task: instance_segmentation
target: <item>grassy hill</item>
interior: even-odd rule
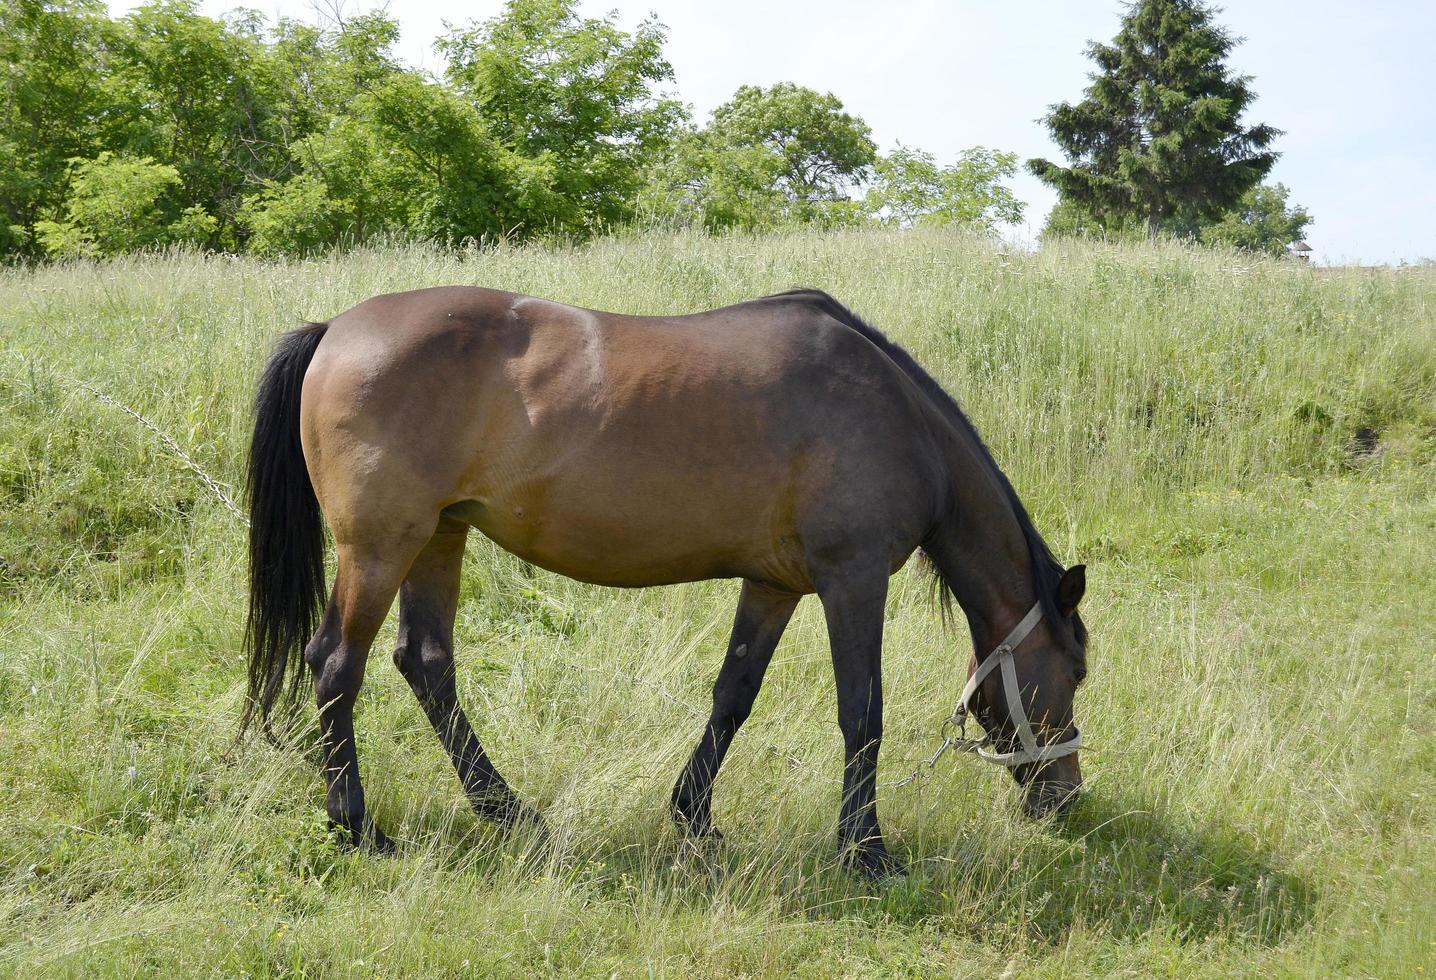
[[[445,251],[403,246],[302,263],[180,254],[0,272],[0,968],[16,975],[673,975],[1419,975],[1436,961],[1436,493],[1436,270],[1332,270],[1167,247],[1060,245],[1032,255],[927,231],[750,238],[632,237],[580,247]],[[912,863],[907,881],[877,888],[833,867],[841,746],[820,608],[804,601],[717,786],[715,813],[728,838],[716,851],[687,850],[666,821],[667,793],[700,728],[738,590],[727,581],[637,592],[591,588],[530,568],[472,535],[457,633],[461,697],[498,766],[557,831],[551,851],[476,822],[422,713],[388,660],[393,621],[376,645],[357,719],[370,806],[403,846],[393,860],[342,852],[325,833],[310,711],[281,747],[233,740],[241,698],[244,530],[221,496],[239,497],[253,385],[273,337],[302,318],[325,318],[374,293],[443,283],[484,284],[622,312],[683,313],[801,285],[824,287],[903,343],[964,403],[1062,560],[1089,563],[1090,677],[1076,703],[1090,790],[1074,815],[1056,824],[1024,821],[1006,774],[967,756],[904,788],[887,785],[925,758],[966,670],[967,636],[943,633],[918,574],[899,572],[889,601],[885,671],[888,699],[879,803],[891,845]]]

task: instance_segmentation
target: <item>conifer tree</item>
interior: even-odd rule
[[[1104,225],[1144,222],[1151,238],[1166,228],[1200,225],[1220,218],[1265,177],[1278,157],[1268,148],[1281,132],[1265,124],[1244,127],[1240,118],[1254,98],[1249,76],[1232,75],[1224,60],[1239,41],[1214,22],[1214,10],[1197,0],[1137,0],[1128,6],[1119,32],[1111,44],[1089,43],[1088,54],[1098,66],[1081,102],[1055,104],[1043,121],[1072,165],[1064,167],[1041,158],[1028,161],[1029,171],[1059,191],[1062,201],[1089,213]]]

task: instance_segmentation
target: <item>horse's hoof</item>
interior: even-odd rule
[[[724,835],[715,828],[710,826],[701,832],[690,830],[680,825],[680,846],[685,850],[697,853],[705,852],[718,848],[724,840]]]
[[[375,825],[366,819],[359,829],[331,820],[330,825],[331,830],[337,832],[343,849],[385,856],[397,855],[397,846]]]
[[[395,856],[398,852],[398,848],[383,832],[376,827],[371,827],[369,832],[365,837],[363,846],[370,853],[381,856]]]
[[[673,820],[681,836],[688,840],[695,842],[714,842],[723,840],[723,835],[712,825],[711,816],[691,814],[676,806],[670,811]]]
[[[506,831],[527,830],[538,832],[546,837],[549,833],[547,823],[539,811],[509,794],[491,795],[470,798],[477,816],[493,821]]]
[[[840,863],[874,883],[880,883],[905,878],[907,870],[903,863],[889,855],[884,846],[880,844],[876,846],[850,845],[842,849],[839,856]]]
[[[527,831],[535,833],[545,838],[550,837],[550,830],[547,821],[537,809],[525,804],[516,802],[504,812],[499,821],[505,829],[513,831]]]
[[[703,843],[718,842],[724,840],[724,835],[709,822],[691,822],[678,818],[675,822],[681,836],[686,840],[696,843]]]

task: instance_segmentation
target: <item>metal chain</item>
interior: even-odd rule
[[[986,739],[966,738],[965,731],[967,713],[963,706],[959,704],[952,714],[943,721],[938,734],[944,739],[937,750],[923,763],[916,768],[906,777],[896,781],[890,781],[886,785],[895,788],[901,788],[914,782],[933,769],[944,754],[953,749],[965,752],[975,752],[986,743]],[[950,728],[957,729],[954,735],[947,734]]]

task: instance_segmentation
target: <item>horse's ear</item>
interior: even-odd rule
[[[1063,616],[1071,616],[1085,593],[1086,584],[1085,577],[1085,565],[1078,564],[1069,569],[1061,576],[1056,589],[1056,602],[1059,610]]]

